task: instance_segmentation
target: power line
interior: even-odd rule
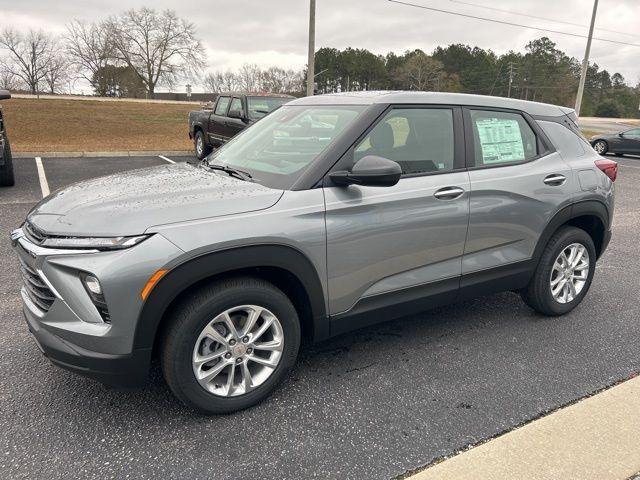
[[[443,13],[489,22],[535,30],[541,31],[579,38],[588,38],[588,36],[555,30],[537,27],[526,25],[478,16],[431,7],[411,3],[398,0],[388,0],[389,2],[417,8]],[[631,43],[608,39],[594,37],[591,39],[615,44],[637,47],[640,47],[640,44]]]
[[[450,2],[489,10],[503,13],[546,21],[578,27],[587,28],[590,26],[571,22],[544,17],[516,12],[510,10],[502,9],[459,0],[449,0]],[[639,38],[639,35],[626,32],[619,31],[602,28],[595,28],[595,30],[599,30],[605,32],[619,34],[637,38]]]

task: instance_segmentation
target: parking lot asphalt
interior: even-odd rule
[[[305,478],[377,479],[394,477],[507,430],[640,372],[640,305],[638,301],[640,209],[640,159],[623,158],[619,174],[612,243],[598,265],[593,285],[581,306],[563,318],[546,318],[533,313],[512,292],[484,297],[348,334],[304,349],[292,375],[271,398],[250,410],[227,416],[203,417],[183,408],[171,395],[156,368],[144,390],[114,390],[54,367],[40,354],[23,321],[19,296],[20,280],[17,263],[10,249],[9,231],[20,225],[29,209],[42,197],[35,159],[16,159],[16,186],[0,191],[0,478],[182,478],[186,479]],[[51,191],[75,181],[113,172],[165,163],[160,157],[115,159],[41,159]]]

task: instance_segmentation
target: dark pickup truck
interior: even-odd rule
[[[10,186],[14,185],[14,177],[11,150],[5,129],[5,127],[2,109],[0,106],[0,186]],[[10,93],[5,90],[0,90],[0,100],[10,99],[11,97]]]
[[[222,145],[250,125],[287,102],[291,101],[294,97],[278,94],[263,94],[230,93],[226,94],[220,94],[213,106],[189,112],[189,138],[194,141],[195,153],[199,160],[205,158],[213,149]]]

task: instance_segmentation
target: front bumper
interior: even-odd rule
[[[133,387],[140,386],[146,382],[151,355],[150,349],[134,350],[130,355],[117,355],[94,352],[75,345],[44,329],[34,317],[26,306],[29,301],[24,291],[22,294],[25,307],[23,312],[30,332],[42,353],[55,365],[112,386],[121,387]]]
[[[148,278],[158,269],[183,251],[160,235],[155,235],[144,242],[129,249],[113,251],[78,251],[44,248],[31,241],[20,229],[12,233],[12,243],[21,263],[24,283],[21,290],[24,315],[29,328],[41,350],[54,364],[111,385],[134,386],[144,383],[150,364],[152,340],[143,348],[137,348],[134,341],[138,319],[143,303],[140,293]],[[109,312],[108,321],[104,319],[86,291],[80,277],[80,272],[87,272],[100,279]]]

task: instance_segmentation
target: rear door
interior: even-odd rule
[[[227,96],[220,96],[218,99],[212,115],[210,115],[208,132],[211,143],[216,146],[221,145],[227,141],[228,137],[227,135],[226,116],[228,112],[231,101],[231,97]]]
[[[532,257],[539,237],[554,214],[571,202],[574,181],[571,170],[533,119],[522,112],[479,108],[467,108],[464,112],[467,147],[467,160],[471,185],[469,230],[462,265],[462,275],[478,274],[492,276],[492,269],[503,268],[507,274],[510,269],[518,269]]]
[[[353,185],[347,187],[329,186],[325,188],[327,241],[327,259],[330,311],[333,316],[368,309],[437,295],[443,301],[453,301],[457,292],[468,222],[469,198],[469,179],[464,163],[464,147],[461,109],[457,107],[398,106],[391,109],[356,142],[354,146],[340,161],[336,169],[350,169],[354,162],[366,155],[382,156],[400,163],[403,171],[402,179],[394,187],[373,187]],[[339,316],[331,331],[340,332]]]

